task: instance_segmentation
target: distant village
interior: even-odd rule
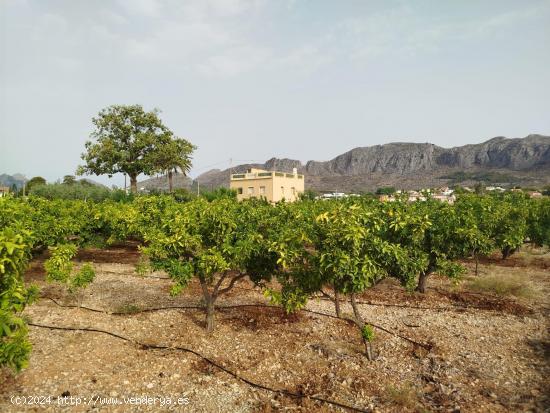
[[[310,199],[314,197],[321,200],[338,199],[361,196],[363,194],[332,191],[321,191],[317,192],[308,190],[304,187],[305,179],[304,174],[298,174],[295,167],[291,174],[287,172],[269,171],[255,168],[251,168],[242,173],[230,174],[229,188],[235,192],[238,200],[250,198],[264,198],[273,203],[283,200],[287,202],[293,202],[299,199],[305,191],[310,193]],[[402,190],[391,187],[379,188],[374,195],[382,202],[392,202],[398,200],[408,200],[409,202],[424,201],[429,198],[452,204],[454,203],[459,193],[490,193],[521,192],[526,194],[531,198],[541,198],[547,195],[548,190],[543,192],[538,190],[515,188],[508,189],[500,186],[485,186],[480,182],[475,187],[463,186],[456,186],[452,188],[445,186],[437,188],[427,188],[416,190]],[[0,197],[5,196],[12,192],[18,192],[16,187],[0,186]],[[148,193],[149,189],[141,188],[139,192]]]
[[[452,204],[455,203],[457,191],[446,186],[434,189],[428,188],[420,190],[396,190],[392,194],[384,193],[380,193],[376,194],[381,201],[388,202],[392,202],[401,199],[405,199],[410,202],[419,201],[424,201],[429,198]],[[508,192],[525,192],[531,198],[541,198],[545,195],[538,191],[524,191],[519,188],[507,189],[497,186],[480,187],[484,192],[489,193],[494,192],[499,193]],[[359,194],[347,194],[339,192],[325,193],[317,198],[322,199],[344,198],[348,197],[359,196]],[[466,186],[459,189],[463,192],[475,193],[476,189]]]

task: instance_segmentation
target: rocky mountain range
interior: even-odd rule
[[[195,181],[199,181],[201,186],[210,188],[229,185],[230,174],[243,172],[250,167],[288,172],[295,168],[306,177],[306,189],[321,191],[372,191],[381,186],[393,186],[404,189],[410,189],[455,184],[471,185],[481,181],[488,184],[538,186],[550,184],[550,136],[530,135],[524,138],[513,138],[497,137],[479,144],[473,144],[450,148],[445,148],[429,143],[392,143],[367,147],[358,147],[342,154],[328,161],[308,161],[305,165],[297,160],[272,158],[262,164],[245,164],[224,170],[214,169],[200,175]]]
[[[0,186],[3,186],[11,188],[14,184],[18,189],[22,188],[27,179],[24,175],[20,174],[9,175],[7,174],[0,174]]]

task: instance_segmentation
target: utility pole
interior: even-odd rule
[[[200,183],[197,179],[197,196],[200,196]]]

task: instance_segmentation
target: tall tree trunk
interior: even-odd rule
[[[129,175],[130,179],[130,188],[132,193],[136,194],[137,192],[137,175],[133,174],[131,174]]]
[[[430,275],[430,272],[426,271],[427,272],[422,272],[419,277],[418,284],[416,288],[416,291],[421,293],[425,293],[426,289],[427,280],[429,275]]]
[[[341,318],[341,314],[340,301],[339,293],[335,285],[334,287],[334,298],[335,308],[336,314],[338,318]]]
[[[173,191],[173,171],[171,170],[168,171],[168,176],[169,192],[172,193]]]

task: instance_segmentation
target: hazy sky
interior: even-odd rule
[[[51,181],[74,172],[92,127],[91,119],[101,108],[113,104],[141,104],[147,109],[158,107],[167,126],[199,147],[195,154],[192,177],[214,166],[228,168],[230,159],[263,161],[273,156],[304,160],[326,160],[354,147],[398,141],[430,142],[447,147],[480,142],[495,136],[522,137],[532,133],[550,134],[550,0],[347,1],[343,0],[95,0],[0,0],[0,173],[40,175]]]

